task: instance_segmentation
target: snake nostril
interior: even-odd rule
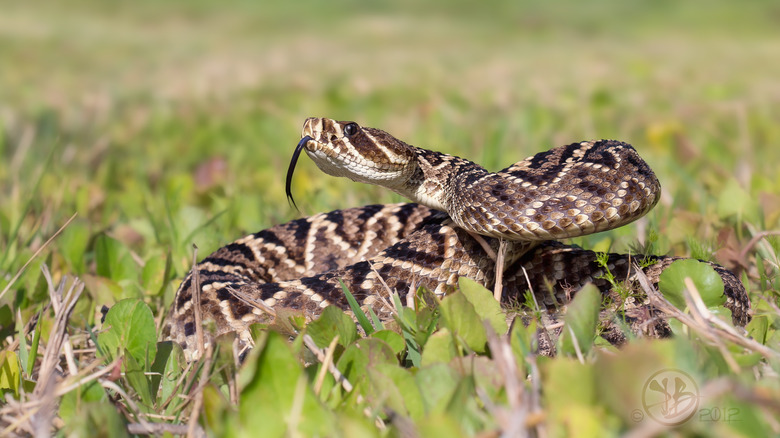
[[[331,142],[335,142],[337,140],[337,136],[335,135],[331,135],[329,141]]]

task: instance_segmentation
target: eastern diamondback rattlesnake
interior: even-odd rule
[[[339,284],[341,278],[362,306],[370,306],[381,318],[392,318],[387,298],[389,289],[403,295],[421,285],[441,296],[453,289],[462,275],[493,288],[496,275],[496,262],[485,251],[499,252],[499,240],[506,242],[503,269],[503,303],[518,303],[530,286],[542,308],[559,310],[584,283],[592,282],[607,294],[610,286],[593,252],[561,244],[554,240],[598,232],[628,224],[648,212],[659,199],[660,185],[652,170],[629,144],[608,140],[575,143],[545,151],[494,174],[465,159],[411,146],[380,130],[327,119],[307,119],[287,177],[288,191],[295,163],[302,149],[328,174],[384,186],[416,202],[412,204],[373,205],[324,213],[288,222],[244,237],[217,250],[196,266],[200,288],[200,309],[203,322],[216,327],[207,337],[235,331],[243,346],[252,346],[248,325],[273,320],[274,309],[291,308],[313,317],[329,304],[350,309]],[[162,335],[183,345],[189,358],[198,357],[193,294],[195,281],[192,271],[180,285]],[[647,302],[633,298],[624,315],[635,330],[654,336],[665,335],[668,327]],[[736,324],[745,325],[749,319],[750,302],[742,285],[732,273],[717,265],[712,265],[723,278],[728,307]],[[608,268],[618,278],[630,278],[633,268],[628,255],[610,254]],[[642,269],[654,284],[674,257],[651,256],[656,263]],[[621,333],[612,333],[611,338],[619,342]]]

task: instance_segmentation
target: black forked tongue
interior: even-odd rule
[[[300,141],[297,146],[294,152],[289,165],[287,174],[286,179],[286,193],[289,203],[298,211],[300,211],[297,206],[293,198],[291,191],[291,186],[293,173],[299,157],[305,146],[312,138],[309,136],[304,136]]]

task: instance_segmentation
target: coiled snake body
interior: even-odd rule
[[[200,287],[200,310],[204,323],[215,325],[214,335],[235,331],[244,347],[252,345],[248,329],[252,323],[271,321],[274,308],[293,308],[312,318],[330,304],[350,309],[338,281],[342,280],[362,306],[371,306],[380,317],[392,318],[387,296],[391,290],[404,295],[412,288],[423,285],[440,296],[453,289],[460,277],[467,277],[493,288],[497,262],[487,254],[499,252],[499,240],[506,242],[503,269],[504,303],[518,302],[527,289],[534,291],[539,305],[551,310],[560,308],[585,283],[592,282],[608,294],[609,286],[593,252],[561,244],[554,240],[598,232],[628,224],[648,212],[659,199],[660,185],[652,170],[629,144],[607,140],[576,143],[542,152],[494,174],[464,159],[408,145],[380,130],[327,119],[308,118],[288,174],[288,192],[293,167],[302,149],[328,174],[384,186],[416,202],[409,204],[374,205],[330,212],[288,222],[244,237],[219,249],[195,266]],[[197,350],[193,292],[196,278],[191,271],[179,287],[162,335],[181,344],[191,359],[202,354]],[[741,283],[727,269],[713,265],[724,281],[727,303],[735,323],[743,325],[749,320],[749,301]],[[664,335],[667,327],[647,303],[640,300],[627,307],[625,316],[647,335]],[[607,268],[618,278],[628,278],[633,270],[628,255],[610,254]],[[675,258],[652,256],[656,263],[643,269],[652,283]]]

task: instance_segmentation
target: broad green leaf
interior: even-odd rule
[[[405,309],[409,314],[414,315],[414,338],[417,344],[424,347],[429,337],[435,330],[438,324],[440,312],[438,308],[424,307],[414,311],[408,308]]]
[[[97,337],[102,351],[111,359],[115,358],[121,352],[127,350],[139,364],[150,364],[155,357],[157,344],[156,343],[157,337],[154,319],[150,309],[143,301],[136,299],[126,299],[117,303],[108,311],[103,326],[109,328]]]
[[[596,336],[596,329],[598,322],[598,318],[602,297],[600,291],[593,284],[588,284],[577,292],[572,302],[568,305],[564,320],[565,324],[559,342],[560,351],[565,354],[572,355],[577,354],[573,340],[576,339],[580,352],[584,355],[590,351]]]
[[[325,308],[320,317],[308,325],[307,332],[320,348],[327,348],[334,336],[339,335],[339,344],[346,347],[353,343],[358,337],[356,326],[354,321],[339,308],[335,306],[330,306]]]
[[[229,415],[234,408],[226,398],[226,396],[218,389],[216,385],[207,385],[203,390],[203,403],[202,412],[204,424],[209,436],[215,436],[219,437],[226,436],[231,436],[227,431],[230,422],[234,421],[233,417]],[[172,410],[173,416],[181,410]],[[178,404],[174,402],[170,405],[178,407]]]
[[[747,324],[746,329],[750,337],[751,337],[761,344],[766,344],[767,335],[769,327],[769,323],[767,315],[755,315],[751,321]]]
[[[425,366],[417,371],[415,378],[422,394],[422,398],[424,403],[426,414],[446,412],[447,404],[453,395],[460,377],[453,367],[443,363],[440,363],[428,366]]]
[[[389,330],[382,330],[371,333],[371,337],[379,339],[385,341],[392,350],[396,355],[400,354],[405,348],[405,343],[403,337],[397,333],[393,331]]]
[[[485,330],[480,318],[473,306],[462,292],[458,291],[453,294],[449,295],[442,300],[440,307],[445,326],[458,337],[463,340],[468,347],[472,350],[479,353],[485,352],[487,339]]]
[[[242,370],[243,378],[249,380],[241,392],[238,413],[238,421],[232,421],[226,426],[233,429],[233,436],[332,436],[335,432],[334,416],[318,401],[310,386],[300,363],[290,349],[286,339],[276,332],[268,332],[264,344],[255,348],[262,351],[252,353],[247,361],[248,365]]]
[[[21,371],[17,354],[13,351],[0,351],[0,391],[5,392],[9,391],[13,393],[17,399],[19,395],[19,388],[21,381]]]
[[[125,421],[116,408],[113,403],[101,402],[84,402],[78,406],[75,416],[74,414],[70,421],[64,423],[64,436],[100,437],[125,437],[129,436],[126,427]]]
[[[97,237],[95,244],[95,257],[97,265],[96,270],[98,275],[114,281],[127,280],[133,280],[138,278],[139,268],[132,259],[129,250],[120,242],[103,234]]]
[[[19,329],[15,326],[21,322],[15,320],[13,312],[8,304],[4,304],[4,305],[0,307],[0,334],[4,339],[6,336],[10,336],[14,334],[14,332],[19,333]]]
[[[95,381],[91,381],[79,386],[72,391],[70,391],[63,395],[58,413],[62,418],[65,423],[76,420],[76,417],[86,415],[84,409],[92,403],[104,401],[106,397],[105,391],[99,382]]]
[[[124,356],[122,365],[125,378],[129,384],[140,397],[143,404],[141,407],[142,410],[151,408],[153,404],[152,392],[150,386],[150,382],[145,373],[147,366],[142,362],[137,361],[132,354],[126,351]]]
[[[777,435],[773,422],[768,423],[764,419],[768,413],[762,408],[760,403],[749,403],[726,394],[717,404],[709,403],[700,409],[698,418],[704,421],[712,421],[716,420],[721,424],[723,424],[724,436],[762,437],[775,436]]]
[[[385,363],[397,365],[398,361],[392,349],[382,340],[371,338],[363,338],[352,344],[346,349],[337,362],[337,368],[354,384],[365,377],[368,368],[373,367],[381,363]]]
[[[749,195],[740,185],[736,179],[730,178],[721,192],[718,199],[717,210],[719,217],[725,219],[736,216],[738,220],[747,220],[751,222],[756,223],[759,216],[759,208],[754,197]]]
[[[462,419],[449,415],[441,414],[437,414],[426,418],[425,421],[420,422],[417,429],[419,436],[424,437],[438,437],[458,438],[470,436],[464,432],[458,421]]]
[[[90,236],[89,231],[89,227],[86,222],[76,219],[61,233],[57,240],[57,245],[66,261],[75,274],[82,274],[86,271],[85,260],[84,256],[88,246]]]
[[[149,258],[144,265],[141,274],[141,279],[142,285],[147,295],[157,295],[161,293],[167,281],[171,269],[172,261],[170,252],[167,252],[165,256],[161,255],[156,255]]]
[[[499,302],[495,300],[493,293],[481,285],[470,279],[465,277],[460,277],[458,284],[460,290],[463,294],[473,306],[479,317],[488,321],[498,335],[506,334],[508,328],[506,321],[506,314],[502,309]]]
[[[601,404],[614,413],[627,424],[635,425],[634,415],[637,409],[643,410],[642,392],[645,385],[655,373],[670,368],[690,370],[690,358],[695,350],[688,341],[678,337],[673,340],[657,340],[639,339],[624,346],[618,354],[598,351],[593,368],[595,380],[596,399]]]
[[[537,322],[535,318],[531,319],[528,326],[526,327],[522,318],[519,316],[515,318],[510,336],[510,343],[516,358],[520,361],[524,361],[525,357],[532,353],[533,351],[537,328]]]
[[[691,259],[684,259],[675,261],[660,274],[659,289],[668,300],[679,309],[686,309],[686,303],[684,297],[685,284],[684,279],[689,276],[693,281],[706,306],[710,308],[721,306],[725,303],[724,288],[722,280],[715,270],[708,264]]]
[[[177,390],[177,384],[186,366],[183,352],[179,344],[169,341],[157,343],[157,354],[150,370],[153,373],[159,373],[159,375],[153,375],[151,382],[151,387],[154,394],[159,394],[158,401],[163,402],[167,401]],[[165,410],[169,413],[175,413],[183,400],[175,397]],[[180,392],[182,388],[178,388]]]
[[[410,416],[414,419],[419,419],[425,412],[421,392],[414,377],[409,371],[394,364],[386,363],[379,363],[368,368],[366,394],[374,403],[377,408],[387,407],[397,414],[405,416]]]
[[[446,411],[451,417],[457,419],[467,434],[474,435],[480,428],[482,421],[482,416],[479,412],[475,398],[476,394],[476,386],[474,376],[466,376],[459,380],[456,386],[452,396],[447,404]]]
[[[451,332],[446,328],[442,328],[429,337],[425,345],[423,352],[421,365],[424,366],[440,363],[449,363],[457,354],[457,349]]]
[[[590,407],[597,402],[593,364],[581,364],[576,359],[560,357],[548,363],[544,370],[543,377],[543,382],[545,390],[544,395],[547,406],[555,406],[554,412],[561,414],[559,420],[564,420],[567,410],[575,406]]]

